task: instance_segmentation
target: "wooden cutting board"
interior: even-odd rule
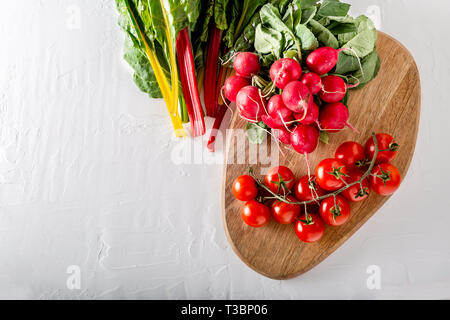
[[[232,135],[228,135],[226,161],[224,168],[223,199],[223,221],[227,237],[235,252],[247,265],[264,276],[275,279],[288,279],[299,275],[309,270],[321,262],[339,247],[365,223],[389,198],[380,196],[372,192],[368,199],[351,205],[351,217],[347,223],[339,227],[327,227],[324,236],[319,242],[312,244],[302,243],[296,236],[293,225],[280,225],[273,220],[263,228],[251,228],[242,221],[240,213],[243,203],[234,198],[231,191],[233,180],[246,172],[248,167],[252,166],[259,177],[271,164],[261,164],[261,160],[249,161],[248,153],[249,143],[237,145],[235,136],[231,145]],[[386,34],[379,32],[377,47],[382,63],[378,76],[363,89],[351,92],[349,101],[350,123],[361,132],[358,134],[349,129],[330,134],[330,143],[326,145],[321,143],[316,151],[310,155],[310,162],[313,169],[324,158],[333,157],[337,146],[348,140],[354,140],[364,144],[373,132],[386,132],[392,134],[400,146],[397,157],[393,162],[399,169],[404,179],[414,153],[419,123],[421,94],[419,73],[413,57],[404,46]],[[282,148],[284,155],[279,152],[279,164],[289,166],[298,178],[308,173],[304,157],[294,151]],[[243,129],[246,122],[240,118],[236,112],[232,120],[230,129]],[[245,164],[236,164],[239,155],[245,154]],[[397,192],[403,192],[401,187]],[[269,152],[271,142],[269,138]],[[244,135],[242,130],[239,134]]]

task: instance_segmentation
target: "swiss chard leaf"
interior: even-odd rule
[[[149,61],[147,57],[140,49],[135,47],[131,39],[126,39],[125,41],[124,58],[134,70],[134,81],[140,90],[146,93],[148,93],[151,98],[162,98],[161,92],[152,68]]]
[[[245,29],[251,21],[259,8],[267,2],[266,0],[233,0],[231,12],[231,17],[228,29],[224,37],[227,47],[232,48],[236,40],[241,36]]]
[[[203,21],[203,25],[202,30],[200,37],[200,38],[202,42],[206,42],[208,41],[209,33],[209,23],[214,14],[214,0],[209,0],[204,13],[202,17]]]
[[[235,39],[236,28],[237,28],[240,16],[240,12],[242,12],[242,2],[238,0],[235,0],[231,2],[230,13],[231,18],[228,24],[228,28],[225,33],[224,38],[223,40],[228,48],[232,47],[234,43]]]
[[[134,72],[133,78],[135,83],[141,91],[148,93],[151,98],[161,98],[162,94],[149,60],[145,52],[144,44],[140,40],[138,35],[130,20],[124,0],[116,0],[116,4],[119,15],[119,26],[125,31],[128,36],[125,40],[124,45],[124,58],[132,68]],[[141,6],[136,8],[138,17],[139,26],[146,36],[151,42],[155,41],[159,43],[165,44],[164,36],[160,32],[157,22],[152,22],[150,7],[145,2]],[[170,71],[166,59],[167,57],[163,49],[158,51],[165,76],[169,79]],[[162,48],[158,44],[156,48]]]
[[[195,37],[195,39],[193,45],[193,50],[195,65],[196,70],[198,70],[203,67],[204,67],[205,62],[204,51],[204,44],[201,40],[200,37]]]
[[[239,22],[236,28],[236,32],[235,36],[238,37],[243,33],[244,28],[250,24],[250,22],[259,8],[264,5],[267,1],[268,0],[244,0],[243,2],[242,11],[241,18],[240,16]],[[234,1],[242,2],[242,0],[236,0]]]
[[[227,10],[229,2],[229,0],[215,0],[214,9],[214,18],[217,28],[221,30],[226,30],[228,27]],[[192,0],[188,0],[187,2],[188,2]]]
[[[147,92],[151,95],[157,95],[156,90],[153,90],[152,77],[146,64],[149,63],[158,84],[159,89],[166,103],[167,108],[170,113],[176,136],[180,137],[185,136],[178,110],[179,104],[179,86],[178,73],[175,52],[175,41],[178,24],[174,22],[181,13],[178,12],[179,7],[172,7],[174,0],[158,1],[122,0],[116,0],[116,4],[120,15],[119,20],[119,24],[129,37],[128,49],[126,46],[126,58],[135,71],[134,79],[139,88]],[[130,48],[130,43],[132,43],[134,48],[139,51],[132,52]],[[141,68],[137,68],[137,63],[142,64]],[[186,18],[187,23],[186,27],[188,27],[189,19]],[[199,0],[192,1],[199,4]],[[146,59],[142,61],[144,54]]]
[[[246,51],[250,50],[254,44],[255,38],[255,32],[257,25],[261,23],[260,15],[257,11],[260,5],[268,2],[276,6],[280,5],[281,0],[269,0],[271,1],[263,0],[249,0],[248,7],[246,10],[245,3],[248,1],[244,1],[244,7],[243,14],[246,13],[245,16],[246,17],[242,16],[237,28],[236,35],[239,35],[235,41],[233,49],[229,51],[223,58],[224,61],[228,61],[232,59],[233,55],[237,52]],[[252,15],[249,13],[253,11],[254,12]],[[259,5],[255,7],[256,3]]]
[[[260,21],[259,13],[255,13],[254,17],[251,20],[250,24],[246,27],[241,35],[237,40],[235,44],[234,48],[236,52],[243,51],[245,51],[249,49],[253,46],[255,39],[255,34],[256,28]]]

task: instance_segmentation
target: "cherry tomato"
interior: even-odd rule
[[[370,192],[370,184],[368,178],[367,178],[362,181],[362,190],[360,184],[357,184],[343,191],[341,194],[343,196],[348,200],[352,202],[358,202],[363,200],[367,198]],[[361,179],[364,174],[364,172],[360,169],[355,168],[349,172],[346,180],[348,184],[355,182]]]
[[[374,167],[371,173],[370,180],[370,185],[374,192],[378,194],[386,196],[392,194],[399,188],[401,181],[401,175],[399,171],[396,167],[389,163],[383,163]]]
[[[273,203],[271,208],[272,210],[272,214],[275,220],[281,224],[289,224],[293,223],[301,211],[301,206],[297,204],[289,204],[278,200]],[[290,202],[299,202],[296,198],[292,196],[286,196],[286,200]]]
[[[345,180],[347,175],[347,171],[344,164],[340,161],[335,159],[329,158],[321,161],[316,168],[315,174],[318,185],[323,189],[329,191],[333,191],[337,190],[341,188],[345,185]]]
[[[356,142],[352,141],[348,141],[341,144],[337,149],[335,153],[335,158],[343,163],[346,167],[346,168],[350,170],[356,167],[361,167],[368,164],[364,150],[363,146]]]
[[[303,213],[298,219],[295,225],[295,231],[299,239],[304,242],[310,243],[318,241],[323,235],[325,231],[325,226],[322,220],[319,215],[315,214],[308,214],[309,220]]]
[[[315,175],[311,175],[311,178],[307,175],[300,178],[296,183],[294,189],[295,194],[297,199],[301,201],[309,201],[321,196],[323,196],[326,192],[321,188],[317,184]]]
[[[268,188],[273,192],[279,194],[287,193],[293,188],[295,181],[295,177],[292,171],[288,168],[284,166],[274,167],[270,168],[265,177],[265,183]]]
[[[248,225],[256,228],[261,227],[267,224],[270,220],[271,216],[270,209],[265,205],[254,200],[246,202],[242,209],[241,214],[243,221]]]
[[[383,163],[387,163],[392,161],[395,157],[397,153],[399,146],[394,140],[392,136],[386,133],[376,134],[377,144],[378,144],[378,148],[381,152],[378,153],[376,160],[376,164]],[[375,151],[375,146],[374,142],[373,137],[370,137],[365,145],[365,153],[369,161],[373,159]],[[388,151],[381,151],[386,150]]]
[[[336,203],[333,196],[327,198],[322,201],[320,207],[319,212],[321,217],[325,223],[331,226],[339,226],[343,224],[347,221],[350,216],[350,206],[348,202],[343,196],[337,195],[336,198]]]
[[[258,189],[255,181],[254,178],[248,175],[243,175],[239,177],[233,182],[232,191],[236,199],[243,201],[247,201],[254,200],[256,197],[258,193]]]

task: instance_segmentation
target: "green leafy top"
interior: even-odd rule
[[[184,28],[195,29],[199,20],[201,4],[201,0],[128,0],[132,4],[136,19],[148,42],[155,54],[168,80],[170,80],[171,70],[171,65],[169,48],[172,47],[172,54],[175,55],[175,43],[178,32]],[[119,13],[119,17],[118,21],[119,25],[126,33],[129,37],[125,40],[124,51],[124,58],[128,62],[135,72],[134,77],[135,82],[140,89],[154,98],[159,98],[162,96],[149,60],[145,53],[145,48],[130,20],[125,0],[116,0],[116,6]],[[169,26],[170,35],[168,35],[166,26]]]
[[[292,56],[292,52],[300,51],[298,59],[308,54],[320,46],[328,46],[336,49],[341,48],[347,48],[340,54],[337,66],[333,73],[343,76],[353,83],[359,82],[361,87],[375,77],[379,68],[379,59],[376,49],[377,31],[372,21],[364,15],[354,18],[348,15],[350,5],[336,0],[325,0],[321,3],[317,0],[282,0],[275,3],[267,3],[259,10],[259,17],[253,18],[251,28],[248,32],[236,40],[234,47],[235,51],[242,50],[251,50],[252,45],[259,55],[264,66],[268,66],[281,57]]]
[[[145,49],[129,18],[125,2],[124,0],[116,0],[116,4],[119,14],[119,18],[118,22],[120,27],[125,31],[128,36],[125,40],[124,47],[124,58],[134,70],[134,80],[139,89],[147,93],[153,98],[161,98],[162,95],[154,73],[149,61],[145,53]],[[150,42],[158,41],[159,46],[164,45],[164,37],[159,33],[158,24],[153,21],[151,17],[154,12],[149,9],[148,2],[134,1],[141,28]],[[166,62],[165,64],[166,68],[164,70],[167,77],[170,73]],[[166,59],[165,54],[162,56]]]
[[[202,27],[200,38],[202,42],[206,42],[208,41],[209,29],[209,24],[211,20],[211,19],[214,15],[214,5],[215,1],[213,0],[209,0],[206,4],[202,13],[202,18],[203,22]]]
[[[255,144],[260,144],[266,139],[268,130],[270,129],[264,122],[254,123],[248,122],[246,125],[246,134],[248,139],[250,143]]]
[[[221,30],[225,30],[228,29],[227,9],[228,9],[229,0],[217,0],[215,1],[214,10],[214,17],[217,28]]]

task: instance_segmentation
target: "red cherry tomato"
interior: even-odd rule
[[[357,184],[343,191],[341,194],[343,196],[348,200],[352,202],[358,202],[363,200],[367,198],[370,192],[370,184],[368,178],[367,178],[362,181],[362,190],[360,184]],[[348,184],[355,182],[361,179],[364,174],[364,172],[360,169],[357,168],[350,171],[346,180]]]
[[[399,187],[401,183],[401,175],[399,171],[396,167],[389,163],[383,163],[375,166],[371,173],[370,180],[370,185],[374,192],[378,194],[386,196],[394,193]]]
[[[348,141],[341,144],[337,149],[335,153],[335,159],[339,160],[345,165],[348,170],[350,170],[356,167],[361,167],[367,164],[366,157],[363,146],[356,142],[352,141]]]
[[[378,153],[376,161],[376,164],[383,163],[387,163],[392,161],[396,156],[399,145],[397,144],[392,136],[386,133],[376,134],[377,144],[378,144],[378,148],[381,152]],[[374,142],[373,137],[370,137],[365,145],[365,154],[369,161],[373,159],[375,151],[375,146]],[[381,151],[386,150],[388,151]]]
[[[322,196],[326,194],[326,191],[319,187],[316,181],[315,174],[310,177],[306,175],[300,178],[296,183],[294,187],[294,190],[296,197],[299,201],[309,201]],[[314,203],[311,204],[314,205]]]
[[[254,200],[246,202],[241,211],[241,216],[244,222],[248,225],[256,228],[261,227],[267,224],[270,220],[271,215],[270,210],[267,206]]]
[[[295,225],[295,231],[299,239],[304,242],[310,243],[318,241],[323,235],[325,231],[325,226],[322,220],[319,215],[315,214],[308,214],[309,219],[306,218],[305,214],[301,214]]]
[[[272,210],[272,214],[275,220],[281,224],[289,224],[293,223],[300,213],[301,211],[301,206],[297,204],[289,204],[278,200],[273,203],[271,208]],[[292,196],[287,196],[286,199],[290,202],[299,202],[296,198]]]
[[[316,168],[315,174],[318,185],[323,189],[329,191],[333,191],[337,190],[341,188],[345,185],[345,182],[347,171],[344,164],[340,161],[335,159],[329,158],[321,161]]]
[[[232,187],[232,192],[236,199],[243,201],[247,201],[254,200],[256,197],[258,193],[258,189],[255,181],[254,178],[248,175],[242,175],[235,180]]]
[[[336,198],[336,203],[333,196],[327,198],[322,201],[319,209],[320,215],[323,220],[327,225],[334,226],[339,226],[343,224],[347,221],[350,216],[350,206],[348,202],[343,196],[337,195]]]
[[[287,193],[293,188],[295,181],[295,177],[292,171],[288,168],[284,166],[274,167],[270,168],[265,177],[265,183],[268,188],[273,192],[279,194]]]

